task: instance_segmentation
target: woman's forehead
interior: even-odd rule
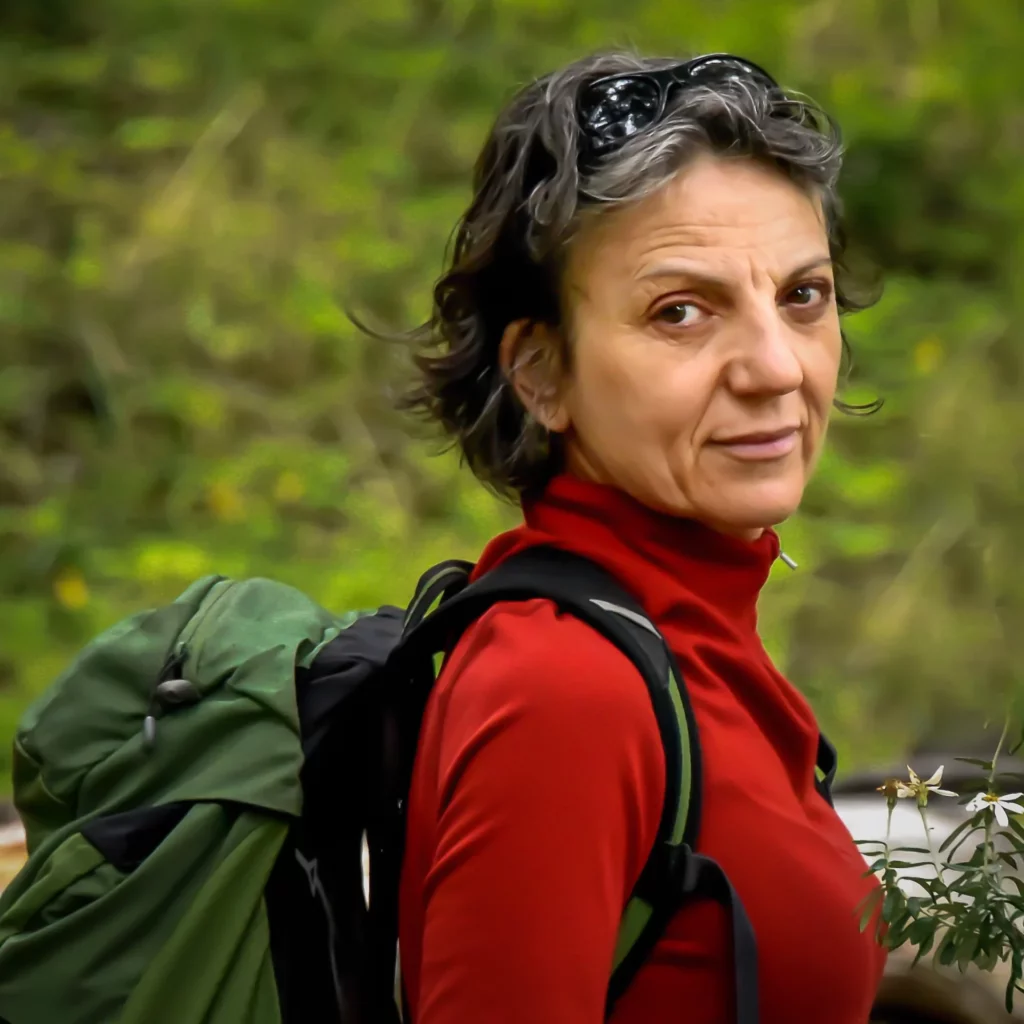
[[[708,157],[683,171],[658,192],[630,206],[596,216],[574,245],[568,266],[572,276],[611,276],[644,282],[672,276],[685,276],[718,267],[718,273],[727,273],[730,264],[761,263],[766,270],[789,274],[802,266],[827,262],[829,250],[825,220],[820,200],[774,170],[747,160],[724,160]]]

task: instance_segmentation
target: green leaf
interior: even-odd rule
[[[929,948],[934,936],[938,923],[937,919],[930,917],[920,917],[914,921],[909,930],[909,939],[915,946],[922,947],[926,942]]]
[[[873,889],[863,901],[863,908],[859,923],[859,929],[863,934],[874,915],[882,898],[881,890],[877,889]]]
[[[985,761],[981,758],[953,758],[953,761],[958,761],[968,765],[975,765],[988,771],[992,770],[992,761]]]
[[[882,907],[882,919],[888,923],[892,923],[896,915],[904,909],[905,903],[905,897],[901,889],[897,887],[893,887],[886,891]]]
[[[943,841],[939,847],[939,852],[944,852],[966,832],[977,826],[972,819],[968,819],[955,828]]]
[[[1018,853],[1024,852],[1024,838],[1011,831],[1003,830],[998,835],[1002,837],[1008,842],[1012,844]]]
[[[962,973],[966,971],[968,965],[972,962],[979,943],[979,932],[975,929],[973,929],[956,944],[956,961],[959,969]]]
[[[1011,970],[1005,993],[1004,1005],[1008,1013],[1013,1013],[1014,1003],[1014,995],[1016,991],[1022,991],[1020,983],[1024,969],[1024,951],[1015,948],[1011,960]]]
[[[969,757],[954,757],[956,761],[973,765],[983,768],[986,771],[991,771],[992,767],[992,761]]]
[[[935,932],[933,931],[924,937],[921,941],[916,954],[912,963],[916,965],[923,957],[927,955],[932,948],[935,936]]]
[[[919,923],[905,910],[901,913],[896,915],[886,935],[886,946],[890,949],[897,949],[909,940],[914,926]]]
[[[955,937],[953,933],[947,933],[943,940],[936,951],[937,962],[943,966],[951,966],[957,958],[957,946]]]
[[[1012,757],[1024,746],[1024,726],[1022,726],[1020,734],[1017,740],[1009,747],[1008,752],[1009,756]]]
[[[929,894],[933,900],[944,891],[946,887],[944,883],[933,876],[915,876],[905,875],[903,878],[903,883],[913,883],[925,889]]]

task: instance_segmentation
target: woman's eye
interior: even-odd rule
[[[799,306],[812,306],[820,303],[827,299],[829,293],[826,287],[822,285],[808,283],[797,286],[788,294],[787,299],[790,303]]]
[[[676,326],[692,326],[701,321],[704,315],[703,309],[694,303],[684,302],[679,302],[664,307],[658,311],[657,318],[662,321]]]

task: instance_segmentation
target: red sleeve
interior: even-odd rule
[[[655,837],[663,799],[664,763],[654,712],[643,681],[628,659],[586,625],[560,614],[546,601],[494,608],[462,639],[443,674],[444,701],[438,776],[439,804],[436,850],[424,887],[425,913],[416,1024],[525,1024],[602,1024],[612,960],[622,910]]]

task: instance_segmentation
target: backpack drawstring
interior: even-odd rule
[[[181,644],[172,649],[159,673],[158,680],[151,695],[147,712],[143,724],[143,732],[146,745],[151,749],[155,746],[157,718],[160,712],[173,707],[198,703],[202,696],[191,682],[181,676],[188,653],[187,645]]]

